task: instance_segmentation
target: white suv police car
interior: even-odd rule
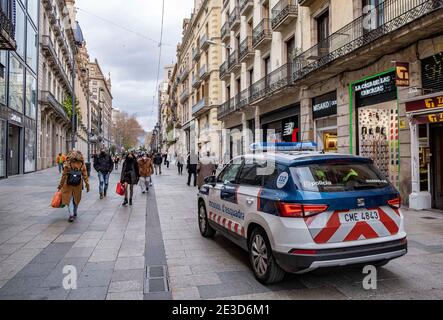
[[[253,272],[259,281],[266,284],[274,283],[282,280],[286,272],[303,273],[319,268],[357,264],[385,265],[391,260],[407,254],[407,243],[403,216],[400,208],[401,200],[398,192],[375,167],[370,159],[355,156],[309,152],[290,152],[286,153],[270,153],[259,155],[246,155],[235,159],[225,167],[217,177],[208,177],[198,195],[198,215],[200,231],[203,237],[212,237],[218,232],[248,251]]]

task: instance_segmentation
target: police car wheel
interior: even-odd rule
[[[198,218],[199,222],[199,227],[201,235],[206,238],[213,238],[216,232],[209,224],[207,216],[206,208],[204,203],[200,201],[199,208]]]
[[[250,259],[252,267],[254,274],[258,281],[264,284],[271,284],[279,282],[284,279],[285,273],[276,262],[274,257],[272,253],[272,249],[265,231],[260,228],[256,228],[252,233],[249,244],[249,251]]]

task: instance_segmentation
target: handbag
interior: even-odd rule
[[[51,207],[57,209],[62,207],[62,192],[58,191],[57,190],[54,195],[51,202]]]
[[[120,181],[117,185],[116,189],[116,193],[121,196],[124,196],[125,195],[125,191],[126,191],[125,187]]]

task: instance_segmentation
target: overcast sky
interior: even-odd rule
[[[156,123],[157,111],[157,98],[153,106],[153,98],[155,94],[159,48],[157,44],[144,38],[150,38],[159,41],[160,35],[162,0],[77,0],[76,5],[79,9],[77,13],[77,18],[82,28],[91,59],[97,58],[105,74],[111,73],[112,83],[113,105],[121,110],[136,114],[145,130],[151,130]],[[164,42],[162,66],[175,62],[176,56],[176,45],[181,39],[182,24],[183,18],[190,16],[194,0],[165,0]],[[101,19],[109,20],[136,33],[132,33]]]

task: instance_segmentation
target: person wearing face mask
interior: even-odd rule
[[[94,169],[98,172],[99,182],[99,188],[100,200],[107,196],[107,192],[109,184],[109,180],[111,172],[113,171],[114,165],[111,155],[107,153],[105,148],[102,148],[99,154],[94,157]]]
[[[139,171],[140,175],[140,182],[139,182],[141,189],[142,193],[145,194],[149,189],[152,174],[154,170],[154,168],[152,160],[145,154],[138,160]]]
[[[133,203],[133,196],[134,186],[138,183],[140,175],[139,171],[139,167],[134,153],[130,152],[126,157],[123,165],[121,174],[120,181],[125,187],[125,198],[123,204],[124,207],[129,203],[131,207]],[[128,192],[129,194],[129,202],[128,199]]]

